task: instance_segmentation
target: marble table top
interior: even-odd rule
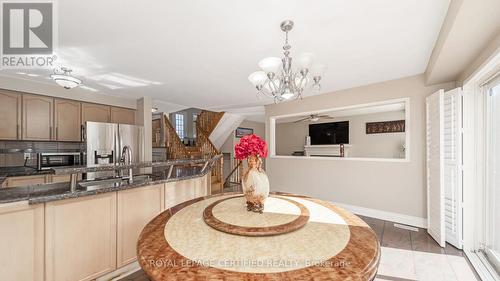
[[[376,235],[372,229],[358,217],[325,201],[303,196],[281,193],[273,193],[274,200],[281,199],[295,201],[308,209],[309,219],[306,225],[291,232],[271,236],[253,237],[232,234],[217,230],[207,225],[202,218],[204,210],[215,202],[226,199],[227,204],[236,204],[239,193],[226,193],[197,198],[180,204],[161,213],[145,226],[139,238],[137,249],[139,263],[147,275],[153,280],[344,280],[372,280],[376,274],[380,257],[380,246]],[[260,223],[257,217],[261,214],[254,213],[250,214],[246,223],[250,226],[266,226],[271,218],[273,222],[285,223],[301,213],[290,207],[277,216],[264,213]],[[213,212],[216,216],[235,225],[245,224],[244,212],[234,219],[221,212]],[[267,212],[280,213],[279,208],[269,208]],[[245,208],[243,202],[241,208]]]

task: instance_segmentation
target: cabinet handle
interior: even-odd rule
[[[81,125],[81,141],[85,141],[86,138],[85,125]]]
[[[49,139],[52,140],[52,129],[53,129],[51,125],[49,128]]]
[[[58,127],[56,127],[56,140],[58,140]]]
[[[16,124],[16,139],[20,140],[19,139],[19,124]]]

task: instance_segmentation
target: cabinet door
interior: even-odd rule
[[[82,124],[85,124],[86,121],[103,122],[110,122],[110,106],[103,105],[97,104],[86,103],[82,103],[82,108],[81,106],[82,114]]]
[[[81,141],[81,107],[79,102],[68,100],[56,99],[55,102],[55,139],[58,141]]]
[[[22,98],[23,110],[23,119],[22,140],[53,140],[53,98],[36,95],[30,95],[24,94]]]
[[[0,280],[25,280],[44,281],[44,204],[33,205],[29,205],[27,201],[0,204],[0,227],[1,231],[0,248]]]
[[[21,121],[21,105],[22,103],[21,94],[4,91],[0,92],[0,139],[7,139],[11,140],[20,139]]]
[[[192,180],[196,181],[195,182],[194,186],[196,187],[195,192],[195,198],[209,195],[208,192],[208,186],[207,184],[208,178],[210,175],[209,174]]]
[[[183,181],[170,182],[165,185],[165,208],[167,209],[184,202],[195,198],[196,194],[195,188],[193,180],[181,180]]]
[[[92,280],[116,269],[116,192],[67,200],[48,202],[45,206],[45,262],[46,280],[56,281],[61,280]]]
[[[5,186],[6,187],[10,188],[11,187],[25,186],[30,185],[42,184],[47,183],[47,176],[45,175],[37,175],[35,176],[27,176],[13,177],[9,177],[6,179]]]
[[[136,249],[138,238],[145,225],[163,210],[164,184],[156,185],[122,191],[118,191],[117,198],[117,267],[123,266],[136,260],[137,253]]]
[[[135,110],[123,108],[115,107],[111,107],[111,122],[114,123],[128,124],[135,125]]]

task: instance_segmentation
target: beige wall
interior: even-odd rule
[[[245,120],[237,127],[252,128],[254,131],[254,133],[264,139],[265,139],[265,124],[263,123],[246,120]],[[234,145],[239,142],[239,138],[235,138],[235,132],[233,131],[226,141],[224,143],[221,148],[221,152],[224,153],[229,153],[234,154]]]
[[[426,218],[425,157],[425,97],[442,88],[446,90],[454,88],[455,83],[448,83],[425,87],[423,75],[410,77],[306,98],[302,100],[266,106],[266,117],[274,116],[318,110],[408,97],[410,101],[410,119],[407,125],[410,135],[410,160],[406,162],[390,162],[338,159],[274,158],[267,159],[267,168],[272,190],[284,191],[307,195],[331,201],[363,207],[398,213],[415,217]],[[269,120],[265,128],[269,133]]]
[[[402,120],[406,118],[404,111],[387,112],[361,115],[347,117],[339,117],[332,120],[316,123],[325,123],[332,122],[349,121],[349,143],[352,145],[349,148],[349,157],[397,158],[404,158],[401,148],[405,141],[405,133],[367,134],[366,133],[366,122]],[[280,123],[276,124],[276,155],[291,155],[295,151],[304,151],[305,138],[308,134],[310,122],[301,122],[299,123]]]
[[[228,175],[232,168],[231,165],[226,164],[234,157],[234,146],[239,142],[239,138],[235,138],[235,131],[232,131],[231,135],[227,139],[220,149],[222,153],[231,153],[230,158],[224,161],[224,178]],[[266,139],[265,134],[266,130],[265,129],[265,124],[263,123],[246,120],[244,120],[238,127],[250,128],[254,129],[254,133],[264,139]],[[264,159],[263,164],[263,168],[266,169],[266,163],[267,159]],[[243,165],[244,169],[246,166],[246,160]]]

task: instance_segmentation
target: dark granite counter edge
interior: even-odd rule
[[[81,191],[67,192],[59,194],[44,196],[33,197],[24,199],[29,201],[29,204],[37,204],[67,199],[78,198],[100,194],[111,192],[126,190],[136,188],[153,185],[190,179],[202,177],[209,173],[210,169],[202,173],[185,176],[159,180],[154,181],[141,182],[136,184],[132,183],[132,184],[123,185],[116,187],[103,188],[87,191]],[[16,201],[23,201],[21,200],[13,200]]]

